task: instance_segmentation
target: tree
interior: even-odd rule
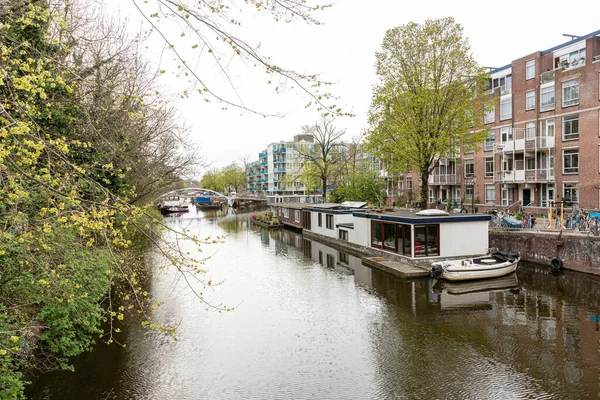
[[[380,52],[376,52],[376,65],[379,82],[375,85],[369,115],[371,129],[367,137],[368,148],[391,169],[400,172],[418,171],[422,181],[420,198],[424,204],[428,194],[428,176],[438,164],[440,158],[457,156],[457,147],[474,147],[484,139],[485,135],[482,124],[486,103],[480,95],[485,89],[487,75],[472,56],[468,42],[463,36],[463,29],[451,17],[434,20],[428,20],[422,25],[411,23],[391,29],[386,32]]]
[[[295,149],[298,153],[304,165],[310,164],[309,169],[315,170],[322,186],[323,199],[326,199],[328,182],[329,183],[341,174],[341,168],[346,164],[347,156],[346,145],[340,140],[345,133],[345,130],[337,130],[334,124],[335,119],[326,115],[322,115],[320,120],[311,125],[306,125],[302,127],[302,133],[311,135],[314,141],[312,146],[298,145]]]
[[[245,170],[236,163],[235,162],[222,169],[221,173],[224,187],[225,191],[231,192],[234,191],[240,191],[240,188],[244,188],[245,184]]]
[[[361,171],[350,176],[348,183],[336,188],[335,192],[337,197],[340,202],[347,201],[368,201],[372,203],[381,205],[386,197],[386,184],[385,180],[377,176],[377,172],[369,171]]]

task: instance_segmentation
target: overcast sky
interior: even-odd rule
[[[582,0],[571,3],[563,1],[509,1],[495,2],[434,0],[405,2],[396,0],[339,0],[332,8],[314,15],[324,24],[316,27],[302,21],[274,23],[272,19],[244,8],[241,16],[243,25],[237,33],[251,44],[260,44],[260,51],[278,65],[301,72],[321,74],[323,79],[336,82],[330,91],[341,98],[338,103],[357,117],[337,119],[337,127],[346,130],[347,139],[353,138],[368,127],[366,119],[373,84],[377,81],[374,65],[375,52],[379,50],[386,30],[412,21],[420,23],[429,18],[452,16],[463,26],[473,53],[482,66],[499,67],[532,52],[549,48],[569,40],[561,34],[583,35],[600,29],[600,2]],[[302,125],[312,123],[320,117],[315,108],[304,109],[308,98],[297,90],[275,95],[266,75],[232,62],[229,74],[237,93],[246,105],[266,113],[286,113],[283,118],[267,118],[231,108],[227,111],[221,111],[222,105],[207,103],[198,96],[176,101],[180,116],[200,144],[204,158],[218,167],[223,167],[245,156],[258,160],[258,153],[271,143],[290,139],[299,132]],[[213,64],[201,68],[202,76],[215,91],[230,95],[234,94],[224,77]],[[172,69],[162,76],[166,88],[175,88],[179,84]],[[122,15],[130,15],[134,21],[135,10],[123,0],[119,5]],[[157,60],[161,53],[156,44],[152,44],[148,56]]]

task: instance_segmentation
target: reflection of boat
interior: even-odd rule
[[[500,277],[515,271],[517,267],[520,257],[519,253],[512,253],[497,251],[488,255],[460,260],[441,261],[432,263],[431,275],[435,278],[440,278],[452,281],[458,281],[482,279]]]
[[[197,209],[202,210],[209,210],[214,209],[218,210],[222,209],[223,203],[218,201],[213,201],[210,197],[206,196],[197,196],[195,200],[195,204]]]
[[[186,206],[172,205],[164,205],[159,208],[160,211],[162,215],[179,214],[188,213],[189,211],[188,207]]]
[[[513,273],[502,277],[483,280],[479,280],[467,282],[454,282],[448,281],[440,282],[439,287],[443,290],[445,289],[448,294],[453,295],[460,295],[469,293],[484,292],[497,291],[518,288],[519,286],[517,275]]]

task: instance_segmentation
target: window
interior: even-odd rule
[[[494,130],[489,130],[485,141],[484,148],[485,151],[489,151],[493,150],[494,146],[495,139],[495,135]]]
[[[471,201],[472,199],[473,201],[474,186],[473,184],[469,184],[465,186],[465,200]]]
[[[542,120],[540,126],[540,136],[545,137],[554,137],[554,119],[545,119],[547,120]]]
[[[439,225],[425,225],[423,226],[415,226],[414,251],[415,257],[422,257],[439,255]]]
[[[300,222],[300,212],[301,211],[297,210],[295,212],[295,222]]]
[[[526,135],[526,139],[533,140],[531,139],[535,139],[536,134],[535,133],[535,123],[531,122],[526,124],[526,132],[525,130]]]
[[[563,107],[569,107],[567,106],[577,105],[579,102],[579,87],[578,80],[572,80],[563,83]]]
[[[413,188],[412,181],[412,177],[407,177],[406,180],[406,186],[407,190],[412,190]]]
[[[512,118],[512,96],[511,96],[504,99],[501,99],[500,104],[500,120],[504,120]]]
[[[318,213],[318,226],[321,227],[322,227],[322,213]]]
[[[578,173],[578,149],[564,149],[563,152],[563,174],[574,174]]]
[[[493,177],[494,175],[494,161],[493,157],[488,157],[490,158],[485,158],[485,177]]]
[[[464,166],[465,177],[473,177],[474,175],[474,160],[470,159],[471,160],[465,160],[465,168]]]
[[[333,226],[333,215],[329,214],[327,214],[326,217],[326,228],[329,229],[334,229]]]
[[[513,136],[512,129],[509,127],[503,127],[505,128],[501,128],[500,135],[501,133],[501,142],[511,141],[513,140]]]
[[[492,106],[491,109],[486,112],[484,116],[484,123],[487,124],[495,122],[495,106]]]
[[[323,265],[323,253],[320,249],[319,251],[319,264],[322,265]]]
[[[535,109],[535,91],[534,90],[526,92],[526,110],[531,110]]]
[[[396,224],[385,223],[383,224],[384,236],[383,246],[385,250],[386,249],[396,251]]]
[[[571,115],[563,117],[563,140],[571,140],[579,138],[579,131],[578,114],[574,114],[576,115]]]
[[[540,111],[544,111],[553,110],[555,107],[555,94],[554,85],[549,86],[540,89]]]
[[[289,210],[288,208],[284,208],[283,211],[283,215],[285,218],[289,218]]]
[[[466,144],[463,146],[463,150],[464,154],[467,154],[474,153],[475,149],[475,148],[474,144]]]
[[[486,185],[486,191],[485,198],[486,204],[495,204],[496,191],[495,190],[495,185]]]
[[[346,241],[348,241],[348,231],[340,229],[339,232],[339,239]]]
[[[578,205],[578,190],[577,183],[564,183],[563,190],[563,198],[566,207],[570,207]]]
[[[526,170],[535,170],[535,158],[526,158]]]
[[[383,241],[383,227],[382,223],[378,222],[372,222],[371,229],[371,241],[372,247],[382,247]]]
[[[535,76],[535,60],[531,60],[526,62],[526,80],[533,79]]]

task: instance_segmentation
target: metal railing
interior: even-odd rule
[[[442,175],[430,175],[428,179],[428,185],[456,185],[460,184],[461,178],[460,174],[444,174]]]
[[[555,78],[555,70],[550,70],[552,71],[548,71],[541,73],[540,77],[541,79],[541,84],[542,84],[550,82],[554,82]]]

